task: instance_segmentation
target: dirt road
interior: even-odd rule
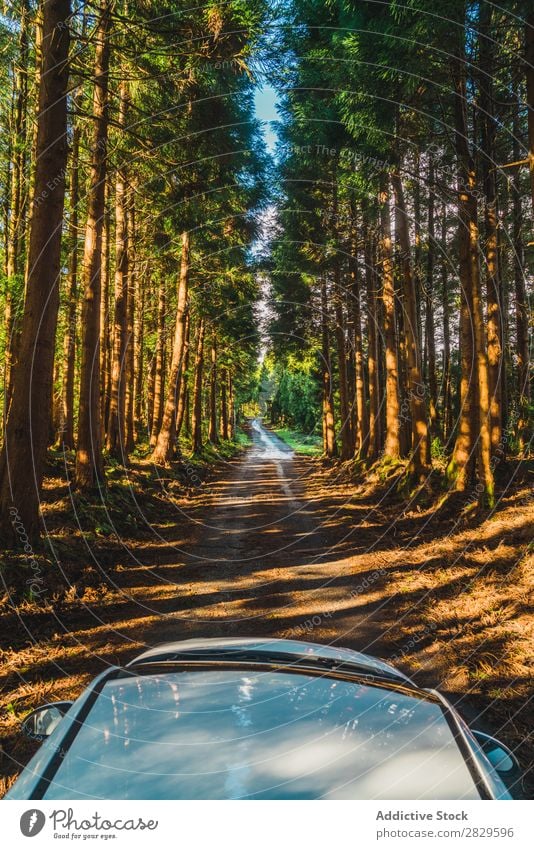
[[[203,635],[264,635],[329,640],[374,653],[381,651],[380,639],[392,616],[396,619],[395,605],[385,612],[383,589],[387,576],[388,554],[373,552],[377,534],[365,526],[372,525],[369,507],[357,506],[347,493],[334,493],[327,499],[323,490],[314,498],[310,481],[318,467],[308,459],[298,457],[257,419],[251,425],[252,446],[238,459],[228,463],[226,470],[208,489],[201,502],[178,515],[176,529],[167,530],[162,546],[137,547],[136,554],[146,564],[160,556],[166,560],[155,569],[160,582],[157,602],[151,604],[143,598],[148,591],[139,584],[131,588],[138,604],[145,604],[153,616],[143,617],[135,623],[136,638],[149,645],[157,641]],[[173,539],[173,532],[187,525],[192,533],[184,544]],[[369,556],[368,569],[361,563],[355,572],[355,557]],[[139,568],[139,577],[147,572],[147,566]]]

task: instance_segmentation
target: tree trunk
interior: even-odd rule
[[[185,406],[183,423],[183,427],[184,435],[187,439],[191,439],[191,412],[190,393],[190,389],[188,384],[185,390],[185,400],[184,402]]]
[[[414,232],[414,262],[412,274],[416,308],[416,326],[414,331],[416,337],[418,349],[421,353],[423,346],[422,310],[421,308],[423,284],[422,259],[422,243],[421,232],[422,228],[421,201],[421,160],[419,148],[414,153],[415,163],[415,176],[413,182],[413,206],[414,212],[413,216]],[[423,381],[425,377],[424,372],[425,363],[422,359],[421,366],[421,373]],[[401,120],[397,115],[397,121]]]
[[[530,389],[529,320],[530,312],[525,280],[523,236],[523,213],[520,174],[516,170],[512,183],[512,222],[514,295],[516,338],[518,415],[517,434],[520,450],[524,449],[530,442],[528,411],[530,398]],[[519,160],[519,138],[520,134],[519,103],[517,103],[513,124],[513,161]]]
[[[221,405],[220,428],[220,436],[223,441],[228,441],[229,437],[228,407],[227,400],[227,392],[228,374],[226,369],[223,368],[221,378]]]
[[[202,449],[203,444],[202,433],[202,392],[204,351],[205,323],[203,317],[199,323],[197,334],[197,343],[194,370],[193,409],[192,424],[192,450],[194,454],[199,453]]]
[[[110,0],[102,0],[96,46],[93,107],[94,132],[92,148],[92,158],[87,205],[87,220],[84,251],[82,322],[82,346],[77,453],[76,458],[76,480],[80,489],[89,490],[104,481],[102,453],[100,395],[100,317],[103,225],[105,210],[105,185],[107,161],[108,112],[108,80],[110,45],[109,34],[111,25]]]
[[[490,421],[491,450],[493,456],[503,457],[502,430],[502,381],[501,370],[503,366],[503,331],[500,272],[498,250],[498,227],[495,137],[496,133],[495,110],[493,93],[492,74],[494,67],[493,43],[490,39],[492,16],[492,8],[489,3],[481,4],[479,44],[479,63],[482,72],[480,82],[481,152],[482,179],[484,195],[485,252],[487,307],[487,324],[486,328],[490,403],[489,417]]]
[[[334,336],[336,343],[340,405],[340,416],[341,460],[349,460],[354,454],[354,444],[352,428],[352,415],[349,397],[347,360],[346,339],[346,329],[344,303],[344,287],[342,282],[339,228],[337,168],[337,157],[333,163],[333,174],[332,235],[335,242],[334,247],[336,252],[333,271],[334,276],[333,301],[335,324]]]
[[[456,491],[465,491],[470,483],[473,469],[475,433],[474,408],[476,404],[476,396],[472,387],[474,363],[473,341],[471,329],[471,314],[469,294],[469,235],[463,209],[464,201],[459,201],[460,211],[464,216],[459,223],[459,273],[461,282],[459,339],[460,363],[459,409],[456,438],[451,459],[447,471],[448,479],[454,483]]]
[[[356,416],[355,446],[359,459],[365,459],[369,445],[369,420],[366,403],[362,333],[360,293],[356,255],[357,249],[357,239],[354,239],[353,254],[351,265],[351,300],[354,341],[354,361]]]
[[[124,458],[125,448],[125,426],[127,371],[126,357],[128,342],[128,302],[129,268],[128,211],[128,194],[124,168],[118,168],[116,173],[115,194],[115,277],[113,343],[112,350],[110,411],[106,446],[109,453],[118,459]],[[121,127],[125,127],[128,94],[126,83],[122,82],[120,92],[120,108],[119,123]]]
[[[236,433],[236,418],[235,401],[233,383],[233,377],[230,370],[228,373],[228,397],[229,419],[229,439],[234,440]]]
[[[20,359],[12,383],[12,401],[6,425],[5,441],[0,457],[0,521],[1,537],[5,547],[13,547],[22,537],[15,527],[16,520],[29,540],[37,540],[39,533],[39,500],[48,439],[47,427],[53,372],[55,339],[59,301],[60,254],[67,156],[67,99],[70,1],[66,0],[49,0],[43,7],[43,63],[39,91],[34,192],[28,256],[28,271],[25,302],[21,328]]]
[[[329,323],[326,277],[323,275],[321,279],[321,316],[322,338],[322,362],[321,366],[322,378],[323,444],[324,453],[327,458],[337,457],[337,446],[335,432],[335,418],[333,400],[333,387],[331,367]]]
[[[340,429],[341,445],[341,460],[349,460],[354,453],[351,425],[351,415],[348,397],[347,361],[346,350],[345,317],[341,287],[341,272],[339,261],[336,260],[334,275],[334,297],[335,335],[337,351],[341,425]]]
[[[138,288],[137,279],[137,260],[135,250],[135,216],[132,192],[129,190],[127,207],[128,229],[128,282],[126,320],[125,380],[125,445],[126,455],[133,451],[135,443],[134,422],[134,374],[135,368],[134,349],[135,345],[134,336],[135,304],[134,297]]]
[[[156,366],[156,355],[155,350],[150,353],[150,365],[148,371],[146,409],[146,422],[149,439],[151,438],[154,415],[154,396],[155,388]],[[157,339],[157,319],[154,325],[154,331]]]
[[[37,140],[38,131],[39,93],[43,63],[43,3],[38,3],[33,17],[34,27],[34,60],[35,66],[33,84],[32,88],[37,92],[37,96],[34,100],[35,110],[35,120],[29,122],[33,125],[28,133],[28,145],[31,137],[31,147],[26,178],[28,187],[28,198],[34,195],[36,174]],[[33,211],[30,204],[29,214],[26,218],[26,232],[25,241],[29,242]],[[28,278],[29,268],[29,253],[27,251],[23,277],[26,284]],[[16,338],[15,344],[19,343]]]
[[[435,214],[434,207],[435,201],[434,170],[432,161],[430,158],[428,178],[429,187],[428,202],[428,231],[426,277],[424,296],[425,302],[425,331],[427,355],[427,366],[429,393],[429,421],[432,435],[439,436],[440,428],[437,399],[438,395],[436,371],[436,358],[434,308],[434,288]],[[430,457],[426,457],[429,462]]]
[[[384,452],[385,458],[398,459],[400,455],[400,439],[399,416],[400,412],[395,321],[395,296],[391,229],[389,203],[388,176],[384,175],[380,196],[381,240],[382,290],[386,375],[386,426]]]
[[[184,363],[186,311],[188,295],[189,261],[190,252],[189,233],[185,230],[182,236],[182,253],[177,298],[177,308],[169,382],[161,426],[151,460],[156,463],[166,463],[170,461],[174,449],[173,440],[173,429],[175,425],[177,394]]]
[[[24,187],[26,172],[27,146],[28,77],[29,43],[28,33],[29,13],[27,0],[21,3],[18,65],[15,75],[15,82],[12,135],[12,159],[10,177],[10,202],[6,233],[6,294],[4,324],[5,329],[4,392],[5,414],[7,418],[11,396],[12,382],[12,371],[15,361],[19,331],[17,317],[19,303],[22,299],[23,285],[23,259],[26,224],[27,205]]]
[[[54,360],[52,387],[52,395],[50,407],[49,434],[47,447],[53,446],[57,441],[58,432],[60,432],[62,419],[62,382],[60,378],[60,363],[57,356]]]
[[[109,325],[109,305],[110,295],[109,290],[110,268],[110,211],[108,206],[109,202],[109,182],[106,180],[104,196],[104,214],[102,234],[101,285],[100,321],[100,384],[101,406],[101,428],[102,442],[107,436],[107,427],[109,419],[109,413],[111,390],[111,347]]]
[[[368,349],[367,353],[368,369],[369,415],[369,435],[368,458],[371,461],[377,460],[381,446],[381,439],[379,369],[379,362],[377,338],[378,331],[377,300],[377,293],[376,289],[377,277],[375,263],[373,240],[368,218],[368,211],[364,209],[363,229],[365,273],[367,301],[367,335]]]
[[[443,438],[445,444],[449,439],[453,429],[452,394],[451,379],[450,309],[449,300],[448,273],[447,227],[446,222],[446,205],[444,203],[442,213],[442,227],[441,242],[443,253],[441,265],[442,287],[443,331]]]
[[[185,338],[184,361],[180,382],[178,404],[176,416],[176,441],[178,441],[183,425],[186,412],[186,405],[188,389],[188,379],[190,344],[190,313],[187,311],[186,319]]]
[[[80,128],[75,116],[75,125],[73,129],[70,182],[69,246],[70,250],[66,298],[66,324],[63,353],[62,407],[59,440],[65,450],[75,448],[74,431],[74,386],[76,351],[76,324],[78,261],[78,228],[79,220],[78,213],[79,191],[79,156]]]
[[[411,425],[411,453],[409,469],[410,475],[419,483],[423,482],[428,474],[428,458],[429,454],[427,417],[426,413],[425,392],[421,371],[421,354],[419,346],[417,330],[418,322],[415,283],[412,271],[410,255],[409,223],[405,206],[402,182],[399,171],[392,174],[392,183],[395,197],[396,229],[400,243],[404,304],[404,333],[408,374],[408,389],[410,401]]]
[[[458,434],[452,462],[449,467],[449,474],[456,478],[456,489],[465,489],[468,481],[470,455],[476,451],[479,489],[479,503],[492,507],[494,499],[494,485],[491,461],[491,440],[489,424],[489,394],[488,365],[485,342],[478,256],[478,235],[475,167],[469,148],[466,108],[466,89],[465,64],[462,51],[459,59],[454,62],[455,110],[455,135],[459,174],[459,231],[460,277],[462,293],[461,318],[461,356],[462,370],[460,399],[462,404]]]
[[[526,18],[525,25],[525,59],[527,100],[528,114],[528,152],[532,207],[532,211],[534,216],[534,11],[530,11]]]
[[[211,363],[210,386],[210,409],[209,432],[208,439],[213,444],[218,444],[219,440],[217,416],[217,396],[218,392],[217,371],[217,344],[215,330],[213,334],[211,349]]]
[[[409,457],[412,441],[412,428],[411,409],[408,382],[408,370],[405,325],[405,314],[403,284],[400,274],[394,273],[395,291],[395,314],[398,379],[400,410],[399,425],[400,457]],[[394,268],[400,265],[400,248],[396,239]]]
[[[150,447],[155,448],[163,417],[164,397],[164,359],[165,337],[165,320],[166,304],[165,281],[164,275],[161,274],[159,280],[156,336],[155,367],[153,398],[153,412],[151,422]]]
[[[143,377],[144,351],[144,319],[146,280],[148,277],[148,270],[146,267],[143,274],[138,272],[136,276],[136,283],[134,295],[136,305],[134,323],[134,410],[135,438],[138,439],[138,431],[141,425],[142,417]]]

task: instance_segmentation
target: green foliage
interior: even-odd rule
[[[320,429],[320,400],[316,370],[315,356],[311,351],[306,357],[291,355],[285,358],[283,364],[275,360],[273,354],[264,362],[260,376],[259,389],[260,401],[263,397],[270,421],[275,425],[285,424],[298,431],[310,434]]]
[[[271,409],[271,417],[274,422],[286,422],[297,429],[306,432],[312,432],[317,427],[320,413],[317,383],[310,375],[299,371],[294,372],[284,369],[281,374],[277,391],[273,399]]]

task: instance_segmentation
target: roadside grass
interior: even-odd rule
[[[321,437],[314,434],[305,433],[287,428],[278,428],[274,427],[269,429],[294,450],[295,454],[309,456],[320,456],[323,450]]]
[[[196,462],[212,464],[219,462],[221,460],[229,460],[253,442],[247,430],[238,426],[233,440],[221,440],[216,444],[205,442],[201,451],[195,454],[191,454],[187,443],[180,444],[184,463],[191,462]]]
[[[235,435],[235,443],[239,446],[246,447],[252,444],[252,439],[248,431],[240,428],[238,428]]]

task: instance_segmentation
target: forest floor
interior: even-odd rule
[[[338,644],[390,660],[424,686],[437,687],[448,696],[471,724],[495,734],[514,748],[528,777],[522,794],[533,797],[534,738],[531,683],[534,628],[531,603],[534,572],[532,467],[516,467],[500,495],[497,509],[486,518],[448,501],[437,510],[435,492],[413,501],[402,500],[397,491],[398,476],[375,475],[360,484],[351,479],[350,468],[299,455],[255,421],[251,424],[252,444],[233,457],[221,460],[200,486],[205,471],[190,464],[177,476],[140,463],[133,464],[126,483],[118,478],[111,487],[113,507],[97,508],[71,494],[62,476],[48,478],[43,512],[61,569],[42,563],[42,598],[13,602],[4,597],[0,681],[2,749],[0,759],[4,793],[32,752],[32,745],[17,732],[25,712],[46,700],[73,698],[107,665],[125,663],[146,647],[169,640],[221,636],[283,637]],[[72,525],[74,507],[81,530]]]

